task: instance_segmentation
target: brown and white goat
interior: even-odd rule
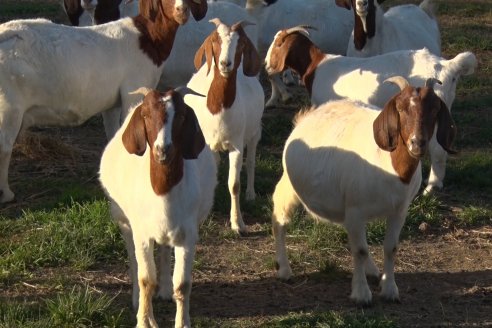
[[[188,83],[188,87],[207,96],[206,98],[190,95],[185,96],[185,102],[194,109],[205,137],[206,141],[214,152],[229,151],[229,172],[228,185],[231,198],[231,206],[230,217],[232,229],[238,232],[244,232],[246,228],[243,221],[240,209],[240,188],[239,179],[242,163],[244,146],[248,147],[246,160],[247,178],[246,199],[251,200],[255,198],[254,183],[254,172],[256,148],[261,135],[261,119],[264,108],[264,93],[261,85],[257,77],[260,67],[259,56],[254,46],[245,33],[243,28],[248,22],[239,22],[230,26],[224,24],[218,19],[211,20],[217,27],[206,39],[195,55],[195,67],[199,70]],[[207,58],[205,63],[202,67],[203,57]]]
[[[412,87],[401,77],[395,77],[388,80],[399,85],[402,90],[391,98],[382,109],[362,103],[348,100],[331,101],[298,115],[294,128],[285,145],[283,153],[283,174],[275,189],[273,196],[274,205],[272,219],[279,278],[288,279],[292,275],[285,244],[286,227],[295,208],[301,203],[315,217],[341,224],[346,228],[354,265],[351,298],[358,303],[366,304],[372,302],[372,294],[367,283],[366,274],[379,278],[379,270],[369,255],[365,227],[369,220],[386,217],[386,233],[384,243],[384,266],[381,281],[381,297],[394,302],[400,298],[394,275],[394,263],[400,231],[404,223],[409,206],[421,185],[421,158],[428,149],[430,140],[437,124],[437,139],[444,149],[450,150],[450,145],[455,136],[456,130],[450,114],[442,100],[433,92],[433,79],[423,87]]]
[[[446,59],[430,53],[427,49],[413,50],[403,50],[366,58],[356,58],[323,53],[309,38],[308,26],[299,26],[279,31],[269,49],[265,62],[266,71],[270,74],[276,74],[288,68],[297,72],[301,77],[310,95],[312,105],[320,105],[327,101],[345,98],[361,101],[380,107],[384,106],[394,93],[394,86],[381,82],[395,74],[405,77],[412,85],[419,85],[424,84],[427,78],[432,77],[442,81],[442,85],[436,85],[434,91],[443,101],[450,111],[455,98],[457,84],[462,76],[472,74],[477,64],[477,60],[474,54],[470,52],[463,52],[450,59]],[[447,152],[432,138],[430,147],[431,169],[425,193],[431,192],[435,188],[442,188],[446,169]]]
[[[347,56],[360,57],[368,57],[399,50],[419,49],[426,48],[432,53],[439,56],[441,52],[440,30],[432,9],[431,0],[425,0],[418,6],[410,4],[396,6],[391,8],[385,13],[378,4],[385,0],[335,0],[337,5],[349,10],[353,9],[354,17],[354,26],[352,34],[347,47]]]
[[[0,25],[0,203],[12,200],[14,196],[8,185],[8,168],[14,143],[20,131],[29,127],[43,125],[66,126],[79,125],[98,113],[103,113],[106,134],[110,140],[131,107],[141,99],[141,95],[129,95],[130,92],[142,86],[155,87],[160,77],[164,64],[171,50],[178,27],[186,22],[192,13],[196,20],[203,18],[207,10],[207,2],[203,0],[140,0],[140,15],[105,24],[81,28],[55,24],[45,19],[14,20]]]
[[[130,259],[130,271],[133,282],[133,306],[138,307],[137,318],[137,327],[157,327],[153,314],[152,303],[152,296],[157,285],[157,276],[153,253],[154,243],[158,243],[162,250],[160,267],[159,296],[170,298],[173,294],[177,305],[175,327],[190,327],[189,302],[191,287],[191,274],[196,244],[198,240],[198,224],[206,218],[212,206],[216,182],[216,164],[211,151],[205,142],[196,117],[192,109],[184,103],[182,95],[175,91],[161,92],[144,90],[145,97],[142,103],[136,107],[106,147],[102,156],[100,167],[100,180],[105,191],[111,202],[111,215],[118,224],[124,238]],[[174,273],[171,280],[171,247],[175,247],[175,260]]]

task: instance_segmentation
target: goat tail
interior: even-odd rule
[[[419,6],[430,18],[435,19],[435,3],[431,0],[423,0],[420,4]]]

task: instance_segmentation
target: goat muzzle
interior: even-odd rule
[[[172,161],[172,160],[174,156],[174,147],[172,147],[172,145],[161,146],[156,144],[153,148],[153,155],[155,160],[161,164],[166,164]]]

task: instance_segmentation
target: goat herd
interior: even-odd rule
[[[128,251],[138,327],[157,327],[152,308],[152,296],[157,285],[159,297],[176,300],[176,327],[190,327],[189,303],[191,275],[199,224],[211,211],[217,179],[218,151],[229,152],[228,185],[231,197],[230,226],[240,234],[248,231],[240,213],[239,178],[245,146],[247,176],[246,199],[255,199],[254,176],[256,148],[261,136],[261,119],[265,106],[265,95],[258,77],[263,61],[273,87],[267,106],[274,106],[290,96],[280,74],[288,69],[297,73],[310,96],[313,108],[299,113],[282,155],[283,174],[274,191],[272,221],[279,278],[288,279],[292,274],[285,246],[286,227],[294,208],[301,203],[313,216],[342,224],[347,230],[354,266],[351,297],[357,303],[368,304],[373,299],[365,276],[381,277],[381,296],[393,302],[400,298],[393,274],[399,236],[409,205],[422,183],[420,159],[429,149],[432,167],[425,193],[442,186],[447,152],[452,154],[451,144],[457,131],[450,113],[459,76],[473,73],[477,60],[471,52],[464,52],[449,60],[440,57],[440,32],[429,0],[420,4],[395,6],[385,13],[374,0],[249,0],[239,4],[223,1],[187,0],[162,0],[118,1],[64,0],[65,9],[73,25],[86,21],[87,27],[68,27],[43,19],[14,20],[0,25],[0,203],[15,199],[8,183],[8,168],[14,143],[21,130],[38,125],[77,125],[102,112],[108,142],[100,163],[100,180],[111,203],[111,215],[120,227]],[[382,276],[369,254],[365,233],[366,222],[379,216],[387,219]],[[154,261],[153,243],[159,244],[159,271]],[[171,276],[171,250],[175,251],[175,268]],[[187,21],[191,12],[195,20]]]

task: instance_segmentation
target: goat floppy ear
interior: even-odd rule
[[[135,154],[141,156],[145,153],[147,141],[146,140],[146,134],[144,121],[141,115],[141,109],[142,105],[139,105],[134,111],[130,120],[130,121],[122,135],[122,141],[125,148],[130,154]]]
[[[338,5],[340,7],[345,8],[349,10],[352,8],[351,1],[349,0],[335,0],[336,5]]]
[[[158,5],[156,0],[149,0],[147,1],[139,1],[139,13],[143,16],[151,20],[152,21],[154,21],[157,15],[158,11]]]
[[[374,138],[378,146],[382,149],[386,151],[393,151],[397,147],[399,131],[399,115],[396,108],[396,97],[399,95],[396,95],[387,102],[384,108],[374,121],[373,124],[373,130]]]
[[[199,21],[204,18],[207,12],[208,8],[208,6],[207,1],[203,0],[192,0],[188,2],[193,16],[196,21]]]
[[[207,65],[208,65],[207,74],[208,75],[210,71],[213,55],[213,50],[212,37],[214,33],[214,32],[206,38],[200,47],[197,51],[194,58],[194,64],[197,71],[199,70],[202,65],[203,57],[204,56],[205,56]]]
[[[243,52],[243,71],[244,75],[252,77],[252,76],[256,76],[259,72],[261,68],[260,58],[258,53],[255,47],[244,31],[243,32],[246,43]]]
[[[186,105],[185,104],[185,109],[184,120],[182,128],[182,142],[181,146],[183,158],[187,160],[192,159],[196,159],[203,149],[205,145],[205,140],[197,118],[192,108]]]
[[[451,145],[457,133],[457,129],[454,121],[451,116],[449,111],[445,103],[440,99],[440,105],[441,107],[438,113],[437,132],[436,136],[439,144],[450,154],[455,154],[458,152],[451,149]]]

